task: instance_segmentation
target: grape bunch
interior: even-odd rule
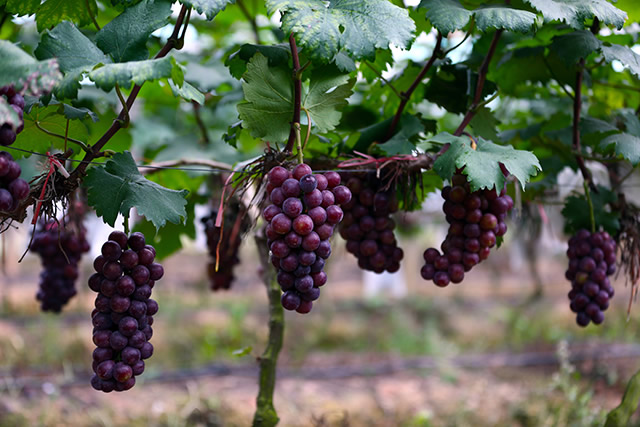
[[[469,271],[477,264],[488,257],[491,249],[495,246],[497,238],[504,235],[508,229],[505,221],[507,214],[513,207],[513,201],[510,196],[506,195],[506,186],[499,195],[495,189],[485,189],[472,192],[465,176],[457,172],[452,178],[451,186],[445,186],[442,190],[442,196],[445,200],[443,208],[449,227],[447,235],[441,246],[442,254],[435,248],[427,248],[423,254],[425,263],[421,270],[421,276],[426,280],[433,280],[437,286],[444,287],[451,283],[460,283],[464,278],[464,274]]]
[[[609,306],[609,301],[614,295],[614,289],[607,276],[614,274],[616,270],[616,241],[605,231],[593,233],[582,229],[569,240],[567,254],[570,263],[564,277],[572,282],[572,290],[567,294],[571,302],[570,309],[577,314],[576,322],[580,326],[585,327],[591,322],[597,325],[602,323],[604,319],[604,312]]]
[[[327,276],[324,271],[325,261],[331,254],[330,238],[336,225],[340,223],[344,215],[340,205],[347,203],[351,198],[351,192],[346,186],[340,185],[341,179],[338,173],[313,174],[312,168],[305,164],[298,164],[292,173],[280,166],[274,167],[268,174],[267,192],[272,203],[263,210],[263,217],[268,223],[265,230],[271,254],[271,259],[278,272],[277,280],[284,292],[281,299],[283,307],[288,310],[295,310],[299,313],[309,313],[315,300],[320,296],[320,288],[327,282]]]
[[[402,249],[397,246],[397,241],[394,234],[395,222],[390,216],[398,210],[398,202],[394,191],[388,190],[382,191],[383,182],[373,174],[358,175],[344,173],[346,184],[354,196],[350,202],[343,206],[345,215],[340,226],[340,234],[346,241],[346,250],[358,258],[358,264],[361,269],[381,273],[385,271],[393,273],[399,270],[401,261],[404,255]]]
[[[27,198],[30,190],[30,186],[25,180],[20,178],[21,172],[21,167],[8,152],[0,151],[0,211],[11,212],[17,209],[19,202]]]
[[[0,145],[7,146],[13,144],[16,139],[18,133],[19,133],[24,129],[23,112],[25,101],[23,96],[15,91],[13,87],[9,86],[0,87],[0,96],[4,96],[10,105],[18,115],[21,121],[20,126],[14,131],[8,123],[4,123],[0,128]]]
[[[249,218],[244,207],[240,202],[235,201],[227,205],[224,214],[225,218],[222,236],[222,242],[220,243],[221,228],[214,227],[218,211],[214,209],[209,216],[202,219],[205,229],[208,250],[211,260],[208,265],[208,273],[211,289],[215,291],[222,289],[229,289],[234,279],[233,269],[240,261],[238,255],[238,251],[242,241],[242,234],[249,228]],[[220,258],[218,264],[218,269],[216,272],[216,254],[219,253]]]
[[[90,277],[88,282],[89,288],[98,293],[95,302],[95,308],[92,313],[93,341],[97,347],[93,353],[93,370],[95,374],[91,379],[91,384],[94,389],[106,392],[127,390],[135,386],[135,376],[142,374],[145,367],[144,361],[153,354],[153,346],[149,341],[152,336],[153,315],[158,312],[158,303],[150,298],[154,284],[164,275],[164,269],[160,264],[154,262],[156,252],[152,246],[146,244],[144,235],[136,231],[128,237],[124,232],[114,231],[109,236],[109,240],[101,247],[101,254],[94,261],[95,274]]]
[[[39,290],[36,297],[41,304],[42,311],[50,311],[59,313],[64,305],[76,294],[75,281],[78,276],[78,264],[84,252],[88,252],[90,247],[85,237],[85,230],[81,227],[76,234],[69,229],[63,227],[54,221],[40,223],[38,228],[34,232],[30,251],[37,253],[41,259],[43,270],[40,276]]]

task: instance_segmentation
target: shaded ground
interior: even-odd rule
[[[562,275],[564,259],[544,259],[545,297],[535,300],[527,299],[532,290],[528,276],[519,271],[494,276],[506,265],[481,265],[463,283],[441,290],[409,273],[405,277],[409,297],[399,300],[386,297],[363,300],[361,276],[350,257],[337,249],[328,272],[330,279],[311,315],[288,314],[275,403],[284,426],[332,425],[377,426],[589,425],[601,421],[601,414],[619,404],[625,382],[639,366],[637,315],[626,321],[627,291],[621,281],[616,283],[617,294],[602,327],[578,328],[567,306],[568,284]],[[153,291],[160,304],[152,341],[156,349],[138,386],[126,393],[103,395],[88,388],[92,330],[88,317],[94,296],[84,287],[61,316],[40,313],[34,298],[40,266],[32,257],[14,275],[3,280],[4,307],[0,319],[0,426],[11,425],[248,425],[255,407],[256,383],[255,358],[263,349],[267,334],[265,292],[256,273],[257,263],[250,248],[245,249],[238,281],[231,292],[211,294],[207,289],[204,274],[206,256],[196,253],[179,255],[166,262],[167,275]],[[559,342],[567,342],[578,370],[572,373],[570,364],[558,365],[554,356]],[[405,271],[419,272],[420,246],[405,245]],[[502,249],[491,257],[500,264]],[[232,352],[244,350],[247,355],[238,357]],[[605,358],[599,349],[610,349]],[[91,266],[85,265],[85,278]]]

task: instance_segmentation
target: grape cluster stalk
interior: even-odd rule
[[[21,167],[8,152],[0,151],[0,211],[10,212],[15,211],[18,206],[19,202],[27,198],[30,190],[30,186],[24,179],[20,178],[21,172]]]
[[[394,231],[396,224],[390,216],[398,210],[398,201],[393,190],[383,190],[383,182],[373,174],[365,174],[343,173],[346,184],[353,194],[351,201],[343,206],[345,215],[340,226],[340,234],[346,241],[346,249],[357,258],[359,267],[364,270],[372,271],[378,273],[388,272],[393,273],[399,270],[401,261],[404,255],[402,249],[398,247]]]
[[[318,299],[320,294],[320,287],[326,284],[327,276],[324,270],[325,263],[331,253],[331,245],[329,239],[333,234],[335,226],[340,223],[344,215],[340,206],[351,201],[351,191],[341,183],[341,176],[335,172],[327,172],[323,174],[313,174],[311,167],[305,164],[298,164],[292,172],[278,165],[268,172],[267,193],[271,202],[263,211],[263,217],[268,223],[265,230],[271,254],[271,261],[278,271],[277,280],[283,291],[281,302],[285,309],[304,314],[310,312],[314,301]]]
[[[425,263],[421,270],[421,276],[426,280],[432,280],[438,287],[445,287],[451,283],[459,283],[463,281],[466,272],[470,271],[473,267],[488,257],[498,238],[506,233],[507,227],[505,220],[508,213],[513,207],[513,201],[511,197],[505,194],[506,187],[499,193],[494,189],[487,189],[471,191],[465,175],[457,172],[452,178],[451,186],[445,186],[441,192],[444,199],[443,209],[449,226],[447,235],[441,246],[442,254],[437,248],[427,248],[423,254]]]
[[[135,377],[143,373],[146,361],[153,353],[153,346],[149,341],[152,336],[153,315],[158,312],[158,303],[150,298],[155,282],[164,276],[164,268],[154,261],[156,253],[152,246],[146,244],[144,235],[136,231],[129,236],[119,231],[114,231],[109,236],[109,240],[103,244],[100,255],[94,260],[95,273],[88,280],[89,288],[98,293],[95,302],[95,308],[91,314],[93,327],[93,341],[97,348],[93,352],[93,370],[95,374],[91,379],[91,384],[94,389],[106,392],[127,390],[135,386]]]
[[[24,129],[23,110],[25,106],[25,100],[23,96],[15,91],[15,89],[11,86],[0,87],[0,96],[4,96],[10,106],[20,118],[21,122],[17,129],[15,130],[7,123],[2,124],[0,127],[0,145],[4,146],[8,146],[14,143],[18,134]]]
[[[567,255],[569,259],[569,266],[564,276],[572,283],[572,288],[568,294],[571,311],[577,314],[576,321],[579,326],[585,327],[591,322],[599,326],[604,320],[604,312],[609,306],[610,301],[614,294],[614,289],[607,276],[614,274],[616,270],[616,241],[605,231],[593,233],[583,229],[577,232],[568,242]]]
[[[39,289],[36,295],[37,300],[40,301],[42,311],[48,311],[59,313],[64,305],[76,294],[75,282],[79,274],[78,265],[83,253],[88,252],[90,247],[85,237],[85,230],[82,226],[75,232],[54,221],[40,223],[33,236],[33,240],[29,250],[36,253],[40,256],[43,269],[40,275]]]
[[[249,219],[245,212],[245,208],[238,202],[232,202],[225,209],[224,231],[220,227],[215,227],[215,223],[217,215],[217,210],[213,209],[210,215],[202,219],[204,226],[207,239],[207,246],[210,258],[207,269],[211,289],[215,291],[223,289],[229,290],[235,278],[234,273],[234,268],[240,261],[238,254],[239,248],[242,242],[242,236],[249,226]],[[216,261],[218,261],[218,267],[216,272]],[[217,254],[219,254],[219,260],[217,260]],[[220,241],[222,234],[222,243]]]

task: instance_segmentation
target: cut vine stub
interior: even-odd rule
[[[263,217],[268,223],[266,230],[272,263],[277,270],[277,280],[282,290],[281,304],[285,309],[305,314],[312,310],[313,304],[320,296],[320,287],[326,283],[327,277],[324,271],[325,261],[331,254],[331,245],[329,241],[335,227],[343,219],[343,212],[338,203],[348,203],[351,198],[351,191],[341,184],[340,176],[332,171],[323,175],[314,173],[307,164],[299,164],[291,172],[279,165],[269,171],[267,187],[270,204],[263,211]]]
[[[451,179],[451,186],[444,186],[441,194],[445,201],[443,205],[443,211],[449,226],[447,236],[441,245],[441,252],[435,248],[429,248],[423,253],[425,263],[421,270],[421,276],[426,280],[432,280],[436,286],[445,287],[452,283],[458,284],[464,280],[465,273],[470,271],[473,267],[489,256],[490,251],[496,244],[497,238],[504,235],[507,231],[506,216],[513,207],[513,200],[506,193],[506,185],[499,194],[495,189],[471,190],[466,178],[459,170]]]

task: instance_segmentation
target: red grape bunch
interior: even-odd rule
[[[91,379],[91,384],[94,389],[106,392],[127,390],[135,386],[135,376],[142,374],[145,367],[144,361],[153,354],[153,346],[149,341],[152,336],[153,315],[158,312],[158,303],[150,298],[154,284],[164,275],[164,269],[160,264],[154,262],[156,252],[152,246],[146,244],[144,235],[136,231],[128,237],[124,232],[114,231],[109,235],[109,239],[102,247],[101,254],[94,261],[95,274],[90,277],[88,282],[89,288],[98,293],[92,314],[93,334],[93,342],[97,347],[93,353],[93,370],[95,374]]]
[[[495,246],[497,238],[504,235],[508,229],[505,221],[507,214],[513,207],[513,200],[506,193],[505,187],[499,195],[495,189],[485,189],[471,192],[466,178],[463,174],[457,173],[452,177],[451,186],[445,186],[442,190],[442,196],[445,200],[443,208],[449,227],[447,235],[441,246],[442,254],[435,248],[428,248],[424,253],[425,264],[421,270],[421,276],[426,280],[433,280],[437,286],[444,287],[451,283],[459,283],[463,280],[465,272],[469,271],[477,264],[488,257],[491,249]]]
[[[570,308],[577,316],[576,321],[579,326],[585,327],[591,322],[597,325],[602,323],[604,319],[604,312],[609,306],[609,301],[614,295],[614,289],[607,276],[614,274],[616,270],[616,241],[605,231],[593,233],[582,229],[569,240],[567,254],[569,261],[569,267],[565,274],[566,278],[572,282],[572,290],[567,294],[571,301]]]
[[[40,276],[39,290],[36,297],[41,304],[42,311],[50,311],[59,313],[64,305],[76,294],[75,281],[78,276],[78,264],[84,252],[88,252],[90,247],[85,238],[85,231],[83,227],[76,233],[53,220],[46,223],[40,223],[38,228],[34,233],[30,251],[37,253],[41,259],[43,270]]]
[[[305,314],[311,311],[313,303],[320,295],[320,287],[326,283],[328,277],[324,271],[325,261],[331,254],[331,246],[329,240],[333,233],[335,227],[343,219],[343,212],[339,205],[347,203],[351,198],[351,192],[346,186],[340,185],[341,179],[338,173],[313,174],[311,167],[305,164],[298,164],[292,173],[280,166],[274,167],[268,174],[267,192],[272,203],[263,210],[263,217],[268,223],[266,233],[273,263],[278,271],[277,280],[284,292],[281,301],[284,308]]]
[[[16,139],[18,133],[19,133],[24,129],[23,112],[25,101],[23,96],[16,92],[14,88],[10,86],[0,87],[0,96],[4,96],[10,105],[18,115],[21,121],[20,126],[14,131],[8,123],[5,123],[0,126],[0,145],[7,146],[13,144]]]
[[[240,261],[238,255],[238,251],[242,241],[242,234],[249,228],[249,217],[245,213],[245,208],[238,202],[234,201],[227,206],[224,213],[225,217],[224,228],[222,235],[222,241],[218,250],[220,240],[221,228],[215,227],[215,223],[218,211],[214,209],[209,216],[202,219],[205,229],[208,250],[211,260],[208,265],[208,273],[211,289],[215,291],[222,289],[230,289],[232,283],[234,279],[233,269]],[[219,253],[220,259],[218,263],[218,269],[216,272],[216,254]]]
[[[344,173],[346,184],[354,196],[350,202],[343,206],[345,216],[340,226],[340,234],[346,241],[346,250],[358,258],[358,264],[361,269],[381,273],[385,271],[393,273],[399,270],[400,262],[404,255],[402,249],[397,246],[397,241],[394,234],[395,222],[390,216],[398,210],[398,202],[393,190],[382,191],[383,182],[373,174],[359,175]]]
[[[17,209],[19,202],[27,198],[30,190],[29,184],[25,180],[20,178],[21,172],[21,167],[8,152],[0,151],[0,211],[11,212]]]

